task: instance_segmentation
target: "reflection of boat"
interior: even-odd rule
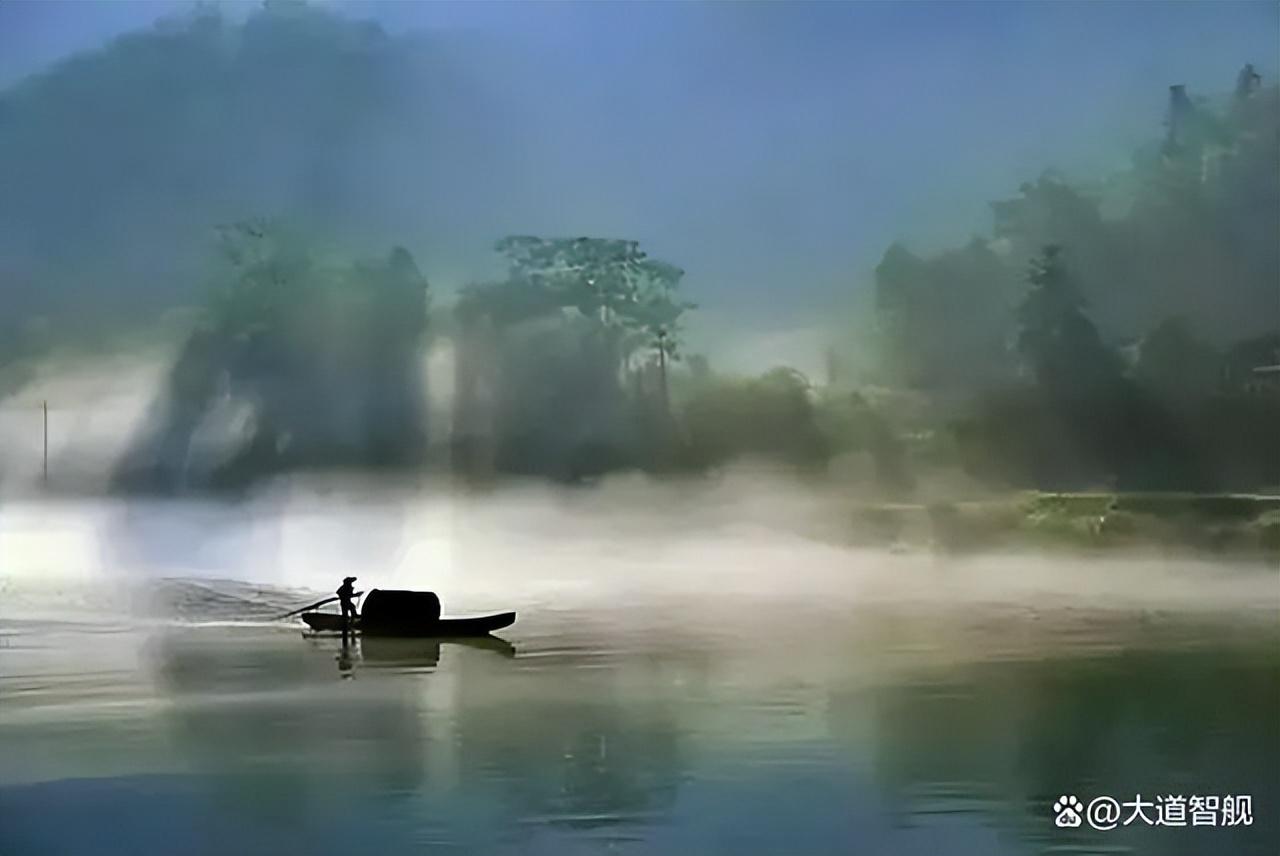
[[[359,657],[364,663],[375,666],[397,668],[419,666],[435,666],[440,658],[442,645],[455,645],[494,652],[504,657],[515,657],[515,648],[508,641],[492,636],[414,639],[383,637],[365,637],[359,645]]]
[[[418,637],[480,637],[515,623],[516,612],[507,612],[468,618],[441,618],[438,598],[432,592],[391,591],[374,589],[365,598],[360,616],[354,619],[353,630],[367,636]],[[308,612],[301,615],[302,620],[314,631],[342,632],[344,627],[343,617],[330,613]]]
[[[379,671],[406,672],[433,671],[439,664],[443,648],[450,645],[491,652],[505,658],[515,658],[516,650],[512,644],[498,637],[487,636],[413,638],[378,636],[366,636],[357,641],[344,639],[336,653],[338,668],[343,677],[353,677],[357,669],[367,669]],[[331,635],[325,640],[313,637],[312,642],[319,650],[332,652],[336,639]]]

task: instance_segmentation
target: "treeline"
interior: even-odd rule
[[[780,368],[755,379],[716,375],[705,357],[683,355],[683,319],[695,306],[680,295],[681,268],[651,257],[633,240],[510,236],[495,245],[508,262],[507,278],[465,288],[451,305],[430,307],[427,284],[408,252],[397,247],[383,260],[330,259],[276,225],[244,222],[223,230],[217,272],[194,329],[179,350],[145,424],[117,468],[117,488],[153,492],[243,488],[263,478],[299,469],[389,468],[401,473],[427,471],[480,481],[507,476],[534,476],[574,482],[626,468],[662,473],[704,471],[744,457],[760,457],[815,473],[840,451],[868,449],[876,461],[877,482],[896,489],[908,484],[901,444],[870,405],[856,395],[827,398],[796,371]],[[424,365],[428,350],[450,354],[455,374],[445,436],[430,437]]]
[[[1165,135],[1134,153],[1133,168],[1095,187],[1078,187],[1051,171],[1021,187],[1018,197],[992,203],[992,237],[975,239],[967,246],[921,257],[896,244],[888,249],[875,272],[875,307],[883,380],[912,389],[975,388],[1004,382],[1018,373],[1009,346],[1017,334],[1017,309],[1026,290],[1025,270],[1045,246],[1059,246],[1094,323],[1108,343],[1132,347],[1169,318],[1194,319],[1194,333],[1219,347],[1276,331],[1280,313],[1277,279],[1280,261],[1280,175],[1276,149],[1280,136],[1280,86],[1262,84],[1252,66],[1245,66],[1226,105],[1191,100],[1180,85],[1172,87]]]
[[[682,325],[693,305],[679,296],[683,271],[627,240],[512,236],[495,244],[508,265],[505,279],[471,286],[428,316],[427,285],[407,250],[371,262],[326,260],[305,242],[262,224],[241,224],[222,233],[222,265],[198,327],[181,351],[149,424],[121,465],[118,484],[146,489],[238,485],[296,467],[447,467],[464,477],[537,476],[574,481],[617,470],[701,471],[753,456],[818,473],[840,455],[860,454],[870,463],[869,485],[903,497],[934,470],[958,468],[987,483],[1015,487],[1209,490],[1252,489],[1280,483],[1280,389],[1276,243],[1260,239],[1259,226],[1280,232],[1274,149],[1280,108],[1275,87],[1262,88],[1249,68],[1224,113],[1191,103],[1174,87],[1167,135],[1153,158],[1140,158],[1124,183],[1134,194],[1120,214],[1104,218],[1100,202],[1051,175],[1023,187],[1020,199],[996,204],[996,236],[922,259],[895,244],[877,268],[875,316],[882,363],[872,383],[852,387],[834,377],[823,387],[784,367],[755,378],[718,375],[704,356],[683,357]],[[449,342],[455,374],[449,436],[428,438],[422,353],[431,334]],[[197,454],[197,435],[229,401],[239,402],[250,418],[215,451]]]
[[[876,269],[875,309],[879,383],[940,401],[927,430],[951,446],[954,459],[975,475],[996,483],[1055,488],[1112,486],[1124,489],[1253,489],[1280,484],[1280,460],[1274,441],[1280,431],[1280,241],[1280,91],[1246,65],[1225,105],[1190,99],[1182,86],[1172,86],[1165,137],[1135,153],[1133,169],[1109,182],[1109,195],[1082,189],[1051,173],[1021,187],[1019,198],[993,203],[994,235],[926,258],[893,245]],[[1104,217],[1104,204],[1119,211]]]
[[[121,487],[157,490],[244,485],[262,476],[304,467],[449,468],[469,478],[526,475],[573,481],[620,469],[696,473],[750,456],[821,474],[840,455],[862,456],[880,490],[906,496],[935,469],[960,469],[987,483],[1025,487],[1244,489],[1280,484],[1280,372],[1280,90],[1246,66],[1225,98],[1199,101],[1175,85],[1163,135],[1136,153],[1130,170],[1090,188],[1048,172],[992,206],[993,231],[962,246],[923,256],[893,244],[876,267],[869,327],[835,348],[873,341],[878,363],[862,377],[834,371],[824,384],[783,366],[757,377],[729,376],[686,347],[683,271],[628,240],[515,236],[497,242],[506,276],[464,289],[452,303],[428,300],[428,286],[409,250],[397,248],[365,260],[341,238],[416,232],[431,204],[400,180],[433,168],[481,176],[488,133],[457,118],[484,107],[430,50],[305,3],[273,3],[239,23],[207,11],[123,39],[0,92],[0,396],[20,386],[56,339],[100,330],[111,311],[143,325],[165,309],[198,304],[197,317],[116,477]],[[432,341],[452,353],[454,398],[448,428],[433,437],[422,361]],[[220,231],[217,264],[207,266],[207,225],[256,211],[278,212],[282,224],[242,223]]]

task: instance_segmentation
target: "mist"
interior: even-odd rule
[[[0,852],[8,855],[205,852],[572,854],[902,853],[1010,856],[1053,851],[1276,854],[1280,576],[1280,7],[1272,3],[814,3],[0,2]],[[1138,808],[1120,824],[1095,808]]]
[[[527,10],[504,4],[326,4],[307,14],[277,3],[277,17],[309,17],[314,38],[330,14],[378,22],[362,55],[260,56],[227,32],[221,54],[187,31],[193,14],[178,4],[7,4],[0,28],[7,79],[5,300],[114,313],[122,300],[151,311],[189,302],[212,226],[253,215],[303,219],[331,238],[362,245],[403,244],[419,259],[427,278],[445,294],[495,271],[490,244],[505,234],[626,235],[686,268],[711,338],[818,322],[869,278],[883,247],[900,238],[921,251],[965,240],[988,229],[987,203],[1051,166],[1082,179],[1099,179],[1127,167],[1132,150],[1159,131],[1165,87],[1177,81],[1200,93],[1222,92],[1246,60],[1273,79],[1275,10],[1265,4],[1181,5],[1156,13],[1133,6],[1065,8],[830,5],[543,6]],[[155,61],[180,63],[152,92],[137,88]],[[221,13],[229,29],[256,15],[251,5],[231,4]],[[326,89],[325,75],[343,75],[342,62],[355,63],[341,90]],[[84,96],[75,95],[77,73],[94,78]],[[58,153],[44,148],[51,135],[61,135]]]

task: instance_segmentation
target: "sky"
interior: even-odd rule
[[[964,241],[989,229],[988,200],[1014,195],[1018,184],[1053,166],[1076,178],[1098,178],[1125,166],[1134,147],[1160,134],[1168,85],[1184,82],[1192,93],[1226,92],[1246,60],[1274,79],[1280,47],[1280,4],[1272,2],[800,3],[504,3],[330,2],[352,16],[374,18],[392,33],[429,32],[487,48],[473,52],[469,75],[518,119],[495,174],[526,174],[505,200],[492,188],[469,195],[466,176],[440,187],[444,198],[458,201],[423,267],[444,287],[473,278],[494,238],[508,231],[626,236],[687,269],[691,296],[743,323],[777,331],[799,324],[863,282],[893,239],[920,251]],[[168,0],[99,2],[0,0],[0,85],[192,5]]]

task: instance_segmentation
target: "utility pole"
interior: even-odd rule
[[[43,481],[46,488],[48,484],[48,407],[47,400],[42,401],[43,421]]]

